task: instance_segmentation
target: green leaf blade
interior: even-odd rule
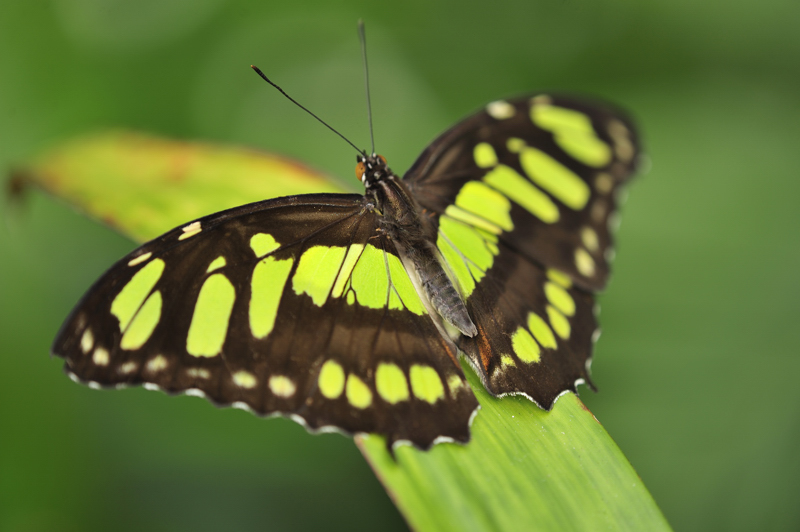
[[[106,223],[138,241],[147,241],[172,228],[204,215],[256,201],[290,195],[323,192],[345,192],[344,188],[326,176],[290,159],[259,151],[214,144],[186,142],[160,138],[127,131],[107,131],[69,141],[41,154],[25,171],[26,177],[49,192],[68,201],[89,215]]]
[[[670,530],[668,523],[628,461],[599,422],[574,394],[568,393],[560,398],[551,412],[545,412],[523,397],[492,398],[485,390],[471,369],[465,366],[470,383],[482,406],[472,425],[472,439],[468,445],[440,444],[425,453],[407,445],[395,449],[396,461],[391,457],[382,438],[372,435],[357,439],[359,446],[413,529],[422,531],[431,530]]]

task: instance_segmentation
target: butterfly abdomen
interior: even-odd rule
[[[465,304],[461,296],[444,270],[436,256],[429,249],[427,253],[418,251],[410,255],[419,276],[422,287],[431,304],[444,321],[454,326],[467,336],[472,337],[477,334],[477,330],[469,315]]]

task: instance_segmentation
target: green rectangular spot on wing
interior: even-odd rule
[[[470,296],[476,287],[476,280],[472,275],[468,266],[464,258],[460,253],[445,236],[441,231],[437,240],[437,246],[449,268],[450,272],[454,275],[464,297]]]
[[[409,400],[409,385],[404,373],[397,365],[390,363],[382,363],[377,366],[375,373],[375,382],[376,390],[383,400],[391,404]]]
[[[154,259],[138,271],[122,289],[112,302],[110,312],[119,319],[121,331],[125,331],[163,273],[165,266],[164,260]]]
[[[353,270],[351,281],[351,287],[355,292],[355,296],[358,303],[369,308],[383,308],[387,306],[389,294],[389,278],[383,251],[370,244],[367,244]]]
[[[462,274],[463,268],[457,263],[461,261],[469,271],[475,282],[479,282],[483,277],[484,273],[491,267],[494,261],[496,247],[489,245],[496,243],[496,236],[446,216],[442,216],[439,221],[439,230],[442,237],[454,247],[461,256],[454,260],[451,266],[459,281],[469,287],[472,283],[466,279],[466,275]],[[443,246],[446,250],[442,252],[452,257],[453,253]]]
[[[529,332],[520,326],[512,336],[512,346],[517,357],[524,362],[529,363],[539,362],[540,358],[540,349]]]
[[[275,239],[273,235],[266,233],[257,233],[250,238],[250,246],[257,257],[262,257],[278,249],[280,245]]]
[[[154,291],[148,298],[141,307],[120,340],[120,348],[127,350],[134,350],[142,347],[149,338],[157,325],[161,316],[162,304],[162,297],[160,291]]]
[[[573,210],[578,210],[585,207],[591,194],[588,184],[571,170],[543,151],[536,148],[526,146],[521,149],[520,156],[520,162],[523,168],[532,181],[551,194],[557,199]]]
[[[211,262],[207,268],[206,273],[210,273],[216,270],[224,267],[227,265],[227,261],[224,256],[220,255]]]
[[[484,181],[545,223],[553,223],[559,220],[560,215],[557,205],[544,193],[513,169],[505,165],[498,165],[483,177]]]
[[[235,298],[235,291],[233,285],[224,275],[218,273],[212,275],[207,278],[201,288],[194,308],[188,333],[186,348],[189,354],[198,357],[214,357],[221,353],[227,332]]]
[[[347,253],[342,264],[332,290],[332,297],[341,297],[349,281],[356,264],[362,253],[364,248],[364,244],[351,244],[348,248]]]
[[[369,388],[360,378],[352,374],[347,377],[345,393],[348,402],[354,407],[360,409],[364,409],[368,407],[372,404],[372,393]]]
[[[598,137],[588,116],[578,111],[546,103],[538,103],[534,101],[531,106],[530,115],[533,122],[538,126],[553,133],[555,142],[568,154],[584,164],[594,167],[602,167],[609,163],[612,157],[610,147]]]
[[[554,349],[557,347],[557,343],[554,334],[543,318],[535,313],[531,312],[528,316],[527,324],[529,329],[540,345],[546,348]]]
[[[444,388],[442,380],[436,370],[429,366],[415,364],[411,366],[409,373],[409,378],[413,394],[418,398],[432,404],[444,397]]]
[[[292,280],[292,286],[295,293],[300,294],[307,294],[317,306],[322,306],[330,295],[345,258],[346,248],[339,246],[313,246],[303,252]]]
[[[514,228],[510,215],[511,205],[507,197],[479,181],[468,181],[461,189],[455,199],[455,204],[447,207],[446,212],[449,216],[456,218],[495,234],[501,234],[501,230],[510,231]]]
[[[338,362],[329,359],[322,365],[318,379],[318,384],[321,394],[329,399],[335,399],[339,397],[344,390],[346,376],[343,368]]]
[[[552,282],[549,282],[544,284],[544,291],[548,301],[565,315],[570,316],[574,315],[575,311],[575,302],[571,295],[562,287]]]
[[[281,298],[294,261],[290,259],[278,260],[271,256],[258,262],[254,269],[251,280],[251,295],[249,307],[249,318],[250,330],[255,338],[263,339],[273,330]]]

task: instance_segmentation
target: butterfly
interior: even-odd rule
[[[364,185],[364,194],[312,194],[269,199],[192,220],[139,247],[111,267],[78,303],[54,340],[52,353],[65,359],[65,370],[73,379],[93,387],[134,386],[205,397],[217,405],[231,405],[260,415],[287,415],[313,431],[382,434],[390,447],[406,441],[424,450],[441,441],[468,442],[471,420],[480,408],[458,360],[464,356],[492,396],[522,395],[548,410],[560,395],[590,381],[588,370],[597,330],[593,296],[608,280],[618,193],[638,166],[639,144],[633,124],[619,110],[573,98],[544,94],[492,102],[442,134],[428,146],[401,179],[380,155],[363,153],[357,156],[355,176]]]

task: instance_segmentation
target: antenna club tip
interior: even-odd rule
[[[251,69],[256,72],[259,76],[269,83],[273,84],[267,77],[257,66],[253,65],[251,65]]]

